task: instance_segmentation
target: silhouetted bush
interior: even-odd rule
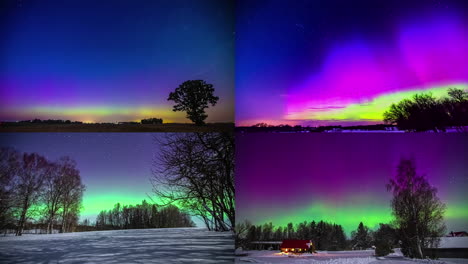
[[[141,124],[163,124],[163,119],[157,118],[149,118],[147,119],[143,119],[141,120]]]
[[[398,246],[398,242],[396,230],[389,225],[385,224],[380,224],[380,225],[379,229],[375,232],[374,237],[374,244],[376,248],[375,251],[376,256],[385,256],[393,252],[393,248]]]

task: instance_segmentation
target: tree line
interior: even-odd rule
[[[3,122],[1,123],[10,125],[21,124],[83,124],[83,122],[81,121],[75,121],[56,119],[50,119],[44,120],[38,119],[34,119],[32,120],[23,120],[16,122]],[[148,119],[143,119],[142,118],[140,122],[131,121],[133,122],[119,122],[119,124],[163,124],[163,119],[161,118],[146,118]],[[101,124],[112,125],[116,123],[100,122],[102,123],[100,123],[98,122],[93,124]]]
[[[399,246],[397,231],[391,224],[379,224],[379,228],[375,231],[371,230],[361,222],[359,224],[355,230],[351,232],[351,237],[347,237],[341,225],[321,221],[317,222],[313,221],[309,222],[305,221],[298,224],[289,223],[285,226],[281,226],[275,227],[271,222],[260,225],[252,225],[249,221],[245,221],[236,225],[236,247],[241,247],[244,249],[258,249],[258,245],[250,243],[257,241],[280,241],[290,239],[312,240],[314,250],[326,250],[330,251],[349,250],[360,250],[375,247],[377,255],[381,256],[389,254],[393,248]]]
[[[462,130],[464,126],[468,126],[468,92],[461,89],[453,88],[449,88],[447,97],[437,99],[431,93],[423,94],[417,94],[411,99],[405,99],[397,103],[391,105],[390,109],[384,113],[384,121],[388,124],[396,124],[399,129],[413,131],[426,131],[431,130],[436,131],[445,131],[447,127],[455,127]]]
[[[56,119],[49,119],[45,120],[37,119],[38,118],[31,120],[23,120],[16,122],[22,124],[26,123],[41,124],[83,124],[83,122],[79,121],[75,121]],[[15,122],[5,122],[8,123],[17,123]]]
[[[388,124],[362,125],[346,126],[337,125],[321,126],[313,127],[315,126],[308,126],[296,125],[292,126],[287,124],[272,125],[265,123],[258,123],[251,126],[235,127],[236,131],[248,133],[251,132],[322,132],[329,131],[352,130],[364,130],[368,131],[383,130],[392,130],[396,125]]]
[[[252,248],[251,242],[258,241],[281,241],[287,239],[295,239],[312,240],[315,249],[322,250],[342,250],[347,248],[346,236],[341,225],[334,224],[322,221],[317,222],[313,221],[309,222],[305,221],[297,224],[289,223],[284,226],[279,226],[275,227],[272,222],[266,223],[262,225],[252,225],[249,221],[245,221],[236,225],[236,241],[237,247]]]
[[[62,232],[72,232],[78,222],[83,193],[86,187],[82,184],[79,171],[76,167],[76,162],[68,157],[63,157],[54,162],[36,153],[22,153],[10,148],[0,148],[0,230],[14,229],[17,236],[21,236],[27,224],[34,222],[44,225],[47,233],[52,233],[54,228]]]
[[[163,124],[163,119],[161,118],[149,118],[147,119],[143,119],[141,120],[141,124]]]
[[[161,149],[154,162],[152,182],[154,192],[164,204],[174,204],[181,208],[202,219],[205,225],[209,230],[220,231],[234,230],[235,219],[234,157],[234,138],[232,133],[175,133],[165,135],[164,138],[154,138]]]
[[[154,204],[150,204],[144,199],[141,204],[133,205],[122,205],[119,203],[115,204],[113,209],[100,211],[96,219],[96,230],[134,229],[145,228],[162,228],[185,227],[194,227],[195,225],[187,213],[180,211],[178,207],[171,205],[160,207]]]

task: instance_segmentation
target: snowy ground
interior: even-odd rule
[[[244,251],[248,256],[240,256],[236,257],[236,263],[261,263],[266,264],[283,263],[318,264],[455,264],[468,263],[468,259],[443,259],[435,261],[436,260],[413,260],[405,258],[402,255],[398,250],[394,253],[386,257],[378,257],[373,256],[375,250],[358,250],[354,251],[318,251],[318,253],[310,254],[301,254],[303,255],[293,257],[281,254],[276,251]]]
[[[220,233],[216,232],[210,232],[205,229],[197,228],[169,228],[167,229],[143,229],[87,232],[44,235],[25,235],[21,237],[0,237],[0,263],[191,263],[195,262],[208,263],[234,263],[234,240],[232,234],[227,232]]]

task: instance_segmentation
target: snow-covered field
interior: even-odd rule
[[[378,257],[373,256],[375,250],[358,250],[354,251],[319,251],[313,254],[303,254],[299,256],[289,256],[281,254],[276,251],[243,251],[248,256],[236,256],[236,263],[260,263],[267,264],[284,263],[317,264],[391,264],[389,263],[398,264],[455,264],[468,263],[468,259],[452,259],[430,260],[413,260],[403,257],[400,251],[396,249],[395,253],[385,257]]]
[[[234,238],[230,232],[211,232],[201,228],[169,228],[167,229],[143,229],[87,232],[44,235],[24,235],[20,237],[9,236],[0,238],[0,263],[195,263],[234,263]]]

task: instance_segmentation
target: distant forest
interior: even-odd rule
[[[297,125],[293,126],[286,124],[275,125],[270,125],[266,123],[258,123],[248,127],[236,127],[235,130],[239,132],[249,133],[254,132],[276,132],[289,133],[312,132],[324,132],[328,131],[351,130],[362,130],[369,131],[382,130],[384,131],[393,130],[397,127],[396,125],[388,124],[365,125],[345,126],[338,125],[322,126],[317,127]]]
[[[297,224],[289,223],[285,226],[281,226],[275,227],[271,222],[260,225],[252,225],[247,221],[237,225],[238,234],[239,238],[237,240],[238,246],[249,249],[263,249],[261,248],[251,248],[252,244],[249,242],[260,241],[281,241],[285,239],[312,239],[316,250],[338,250],[345,249],[347,246],[346,237],[344,232],[342,226],[321,221],[304,222]]]
[[[58,119],[49,119],[45,120],[37,119],[38,118],[31,120],[23,120],[16,122],[6,122],[4,121],[0,123],[11,125],[18,124],[83,124],[83,122],[81,121],[74,121]],[[143,119],[139,122],[134,121],[126,122],[118,122],[118,124],[163,124],[163,119],[161,118],[150,118],[146,119]],[[92,123],[95,124],[114,124],[116,123],[102,122],[100,123]]]
[[[97,216],[95,226],[97,230],[134,229],[143,228],[161,228],[184,227],[194,227],[195,225],[188,214],[180,211],[178,207],[171,205],[160,207],[154,204],[150,204],[144,199],[141,204],[133,205],[122,205],[119,203],[115,204],[113,209],[101,211]],[[86,219],[82,225],[88,226],[91,223]]]
[[[305,221],[298,224],[289,223],[285,226],[279,226],[275,227],[271,222],[260,225],[253,225],[249,222],[237,223],[236,230],[237,232],[236,247],[241,247],[244,249],[269,249],[263,244],[253,244],[250,242],[275,241],[281,241],[287,239],[295,239],[312,240],[313,244],[315,250],[329,250],[331,251],[353,249],[366,249],[377,243],[378,238],[384,234],[392,238],[392,245],[396,245],[397,241],[395,237],[396,231],[391,226],[384,224],[380,224],[380,228],[375,233],[361,222],[357,227],[355,231],[352,231],[350,239],[347,238],[341,225],[321,221],[317,222],[313,221],[309,222]]]

